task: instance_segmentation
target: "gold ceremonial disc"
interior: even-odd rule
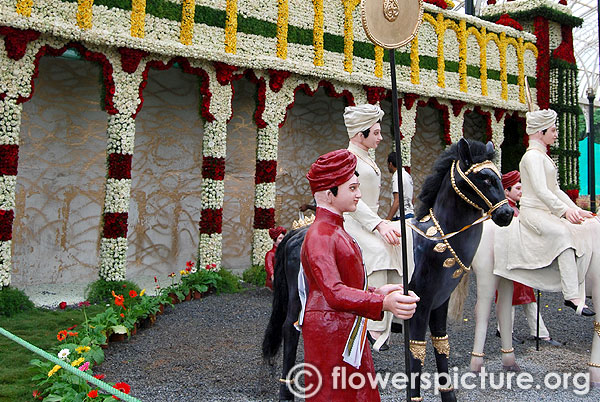
[[[422,21],[423,9],[423,0],[361,0],[361,12],[363,27],[368,38],[375,44],[387,49],[394,49],[404,45],[411,41],[416,36],[419,27]]]

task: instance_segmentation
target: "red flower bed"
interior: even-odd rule
[[[277,164],[277,160],[268,160],[270,161],[259,160],[256,164],[255,184],[266,183],[270,183],[275,182],[276,176]]]
[[[365,90],[367,94],[367,102],[371,104],[375,104],[386,98],[387,92],[386,88],[382,87],[377,87],[364,85],[363,87]]]
[[[127,237],[127,231],[128,213],[105,213],[104,217],[103,238],[123,238]]]
[[[128,73],[134,73],[137,69],[142,58],[148,55],[149,53],[145,51],[137,49],[123,48],[122,47],[117,49],[121,56],[121,66],[123,70]]]
[[[427,3],[432,4],[439,7],[443,9],[447,9],[448,6],[445,0],[423,0]]]
[[[12,239],[12,225],[14,217],[14,210],[0,210],[0,241],[7,241]]]
[[[131,179],[131,173],[132,155],[128,154],[111,153],[108,157],[108,177],[115,179]]]
[[[208,157],[203,157],[202,172],[202,178],[209,178],[215,180],[223,180],[225,171],[225,159],[207,156]]]
[[[572,34],[572,27],[564,25],[561,28],[562,41],[560,45],[554,50],[552,56],[555,58],[560,59],[572,64],[575,64],[576,62],[574,55],[573,41]]]
[[[579,196],[579,189],[569,189],[565,191],[566,193],[573,202],[576,202]]]
[[[221,233],[222,229],[222,208],[218,209],[203,209],[201,213],[200,230],[200,234],[206,234]]]
[[[18,161],[19,146],[15,144],[9,145],[0,145],[0,175],[17,175]]]

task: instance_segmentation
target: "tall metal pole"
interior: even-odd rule
[[[595,148],[594,119],[594,104],[595,94],[593,88],[589,88],[587,92],[588,102],[588,121],[589,125],[588,146],[588,184],[590,200],[590,210],[595,213],[596,211],[595,177]]]
[[[474,4],[473,0],[466,0],[465,3],[465,14],[470,15],[474,15]]]
[[[408,269],[407,256],[406,227],[404,219],[405,214],[404,203],[404,195],[402,177],[402,168],[401,146],[399,128],[398,96],[396,78],[395,53],[395,49],[389,49],[390,66],[392,90],[392,117],[396,156],[397,177],[398,185],[398,194],[400,218],[402,253],[403,280],[404,294],[408,296]],[[407,390],[407,401],[410,402],[411,398],[410,396],[411,390],[410,354],[409,350],[410,342],[409,320],[405,320],[403,329],[404,335],[405,363],[405,371],[408,379]]]

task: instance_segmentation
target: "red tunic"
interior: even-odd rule
[[[363,290],[364,286],[365,274],[360,248],[355,241],[343,228],[343,217],[322,208],[317,208],[315,221],[308,230],[302,246],[301,260],[306,276],[309,289],[302,331],[304,341],[305,363],[310,363],[318,368],[322,378],[322,386],[316,395],[305,400],[313,402],[348,401],[378,402],[380,398],[377,387],[371,388],[367,373],[374,377],[374,367],[369,344],[364,347],[360,368],[356,369],[343,361],[342,355],[356,315],[381,321],[384,296]],[[336,372],[343,373],[347,384],[349,375],[358,372],[365,376],[367,385],[357,390],[349,386],[342,390],[344,381],[340,375],[335,381],[331,373]],[[316,387],[316,376],[305,376],[305,386]],[[334,371],[335,366],[341,368]]]
[[[530,287],[515,281],[513,283],[514,288],[513,291],[513,296],[512,305],[517,305],[528,304],[536,301],[533,289]],[[508,203],[513,209],[515,218],[519,215],[519,210],[516,205],[512,200],[508,199]]]
[[[272,249],[268,251],[266,255],[265,256],[265,261],[266,281],[265,286],[271,289],[273,288],[273,286],[271,278],[273,276],[274,270],[275,258],[275,254],[277,247],[275,244]]]

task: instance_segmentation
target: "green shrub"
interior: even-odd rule
[[[113,300],[112,291],[113,291],[117,294],[128,295],[130,290],[135,290],[138,294],[140,290],[139,286],[130,281],[107,281],[100,279],[91,283],[86,289],[86,299],[92,303],[101,303]]]
[[[259,287],[264,287],[266,282],[266,272],[264,266],[258,265],[252,265],[251,267],[244,271],[242,277],[244,281],[248,283],[253,284]]]
[[[219,276],[216,289],[217,293],[235,293],[239,292],[241,288],[240,285],[240,278],[229,271],[225,269],[222,269],[218,271]]]
[[[25,293],[21,290],[9,287],[0,288],[0,315],[4,315],[10,317],[22,311],[33,310],[34,305]]]

